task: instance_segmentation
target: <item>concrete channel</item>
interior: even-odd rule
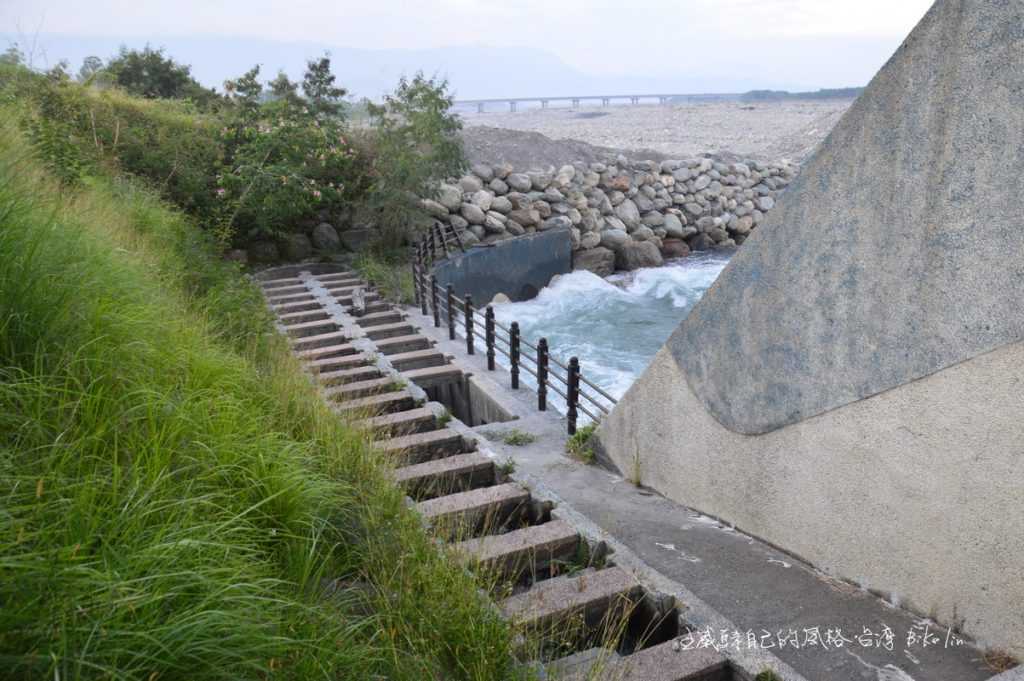
[[[263,271],[257,278],[283,332],[335,411],[375,434],[374,446],[397,463],[395,477],[426,526],[470,568],[498,572],[511,587],[494,595],[495,605],[509,619],[541,641],[558,638],[557,645],[539,646],[527,662],[548,678],[605,681],[750,681],[767,669],[783,681],[927,681],[933,679],[971,681],[997,678],[979,666],[980,652],[968,646],[917,651],[909,672],[906,652],[851,645],[812,651],[789,647],[739,644],[738,634],[840,627],[854,635],[885,622],[900,634],[922,622],[875,597],[829,579],[785,553],[632,484],[614,472],[565,457],[566,423],[558,412],[538,412],[532,392],[511,390],[505,372],[488,372],[483,354],[466,355],[464,339],[452,340],[416,309],[391,306],[352,272],[330,265],[301,265]],[[510,429],[530,434],[532,442],[516,445],[502,441]]]

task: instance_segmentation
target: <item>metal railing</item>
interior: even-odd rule
[[[493,306],[489,305],[482,312],[475,307],[471,295],[457,296],[451,283],[443,291],[425,261],[415,257],[412,265],[415,300],[424,316],[432,315],[435,328],[439,328],[446,323],[450,340],[456,340],[458,327],[461,326],[465,338],[467,355],[475,355],[478,339],[484,343],[488,371],[496,371],[498,364],[496,360],[498,352],[508,359],[512,389],[520,389],[521,373],[525,372],[535,378],[537,389],[537,406],[540,411],[546,411],[548,406],[548,390],[553,391],[565,400],[569,435],[576,434],[580,412],[597,423],[617,404],[617,400],[582,374],[579,359],[574,356],[565,365],[552,355],[546,338],[542,338],[534,345],[522,337],[518,322],[513,321],[507,327],[496,320]]]
[[[465,248],[459,233],[452,225],[438,221],[434,221],[431,227],[421,237],[414,247],[414,260],[429,269],[434,262],[445,259],[453,252],[465,252]]]

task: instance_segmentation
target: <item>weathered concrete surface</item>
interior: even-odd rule
[[[531,300],[556,275],[567,273],[572,270],[572,250],[568,229],[557,229],[522,236],[497,242],[487,247],[474,247],[439,264],[433,271],[442,290],[450,283],[454,285],[455,292],[460,298],[467,293],[472,294],[475,304],[482,307],[488,303],[500,292],[513,301]]]
[[[919,620],[904,610],[893,608],[868,592],[830,578],[773,547],[626,480],[599,467],[581,464],[562,455],[567,437],[564,422],[555,411],[537,412],[535,394],[527,390],[511,390],[507,371],[487,372],[484,354],[464,355],[464,340],[448,341],[447,328],[434,329],[431,319],[409,308],[410,317],[436,342],[438,349],[451,355],[515,419],[515,423],[486,425],[471,429],[477,433],[514,427],[536,436],[536,441],[523,447],[488,441],[497,461],[513,460],[516,465],[515,479],[529,485],[534,499],[551,499],[558,504],[552,517],[568,519],[591,538],[607,541],[613,550],[612,561],[644,575],[645,584],[676,596],[684,606],[686,620],[698,627],[762,631],[833,627],[849,632],[885,623],[899,634],[895,651],[856,647],[856,657],[843,648],[728,649],[726,655],[754,673],[772,666],[785,680],[803,678],[812,681],[876,681],[880,678],[900,679],[899,670],[917,681],[984,681],[993,675],[980,661],[981,653],[975,647],[906,646],[906,634]],[[680,417],[667,407],[649,427],[662,429]],[[673,432],[679,442],[687,442],[687,432]],[[700,468],[684,469],[679,465],[680,474],[697,474]],[[776,665],[783,660],[793,669]]]
[[[1019,0],[939,0],[840,122],[779,203],[668,342],[700,402],[727,428],[745,434],[763,433],[885,391],[1024,337],[1024,309],[1017,294],[1024,289],[1024,224],[1019,201],[1024,192],[1024,3]]]
[[[1014,343],[914,382],[757,437],[745,436],[721,426],[694,394],[668,348],[663,346],[644,375],[632,386],[598,431],[603,448],[623,473],[677,501],[721,519],[800,556],[829,573],[893,595],[904,607],[959,625],[985,643],[1024,653],[1024,517],[1021,513],[1021,481],[1024,476],[1024,343]]]

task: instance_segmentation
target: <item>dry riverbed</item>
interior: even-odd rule
[[[580,160],[592,161],[604,152],[621,150],[631,157],[657,160],[692,157],[711,152],[745,159],[802,161],[830,131],[853,100],[799,101],[764,103],[731,102],[600,107],[596,106],[521,109],[515,113],[504,111],[463,113],[467,149],[472,160],[492,163],[507,161],[518,167],[554,165]]]

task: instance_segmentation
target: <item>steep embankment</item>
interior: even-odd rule
[[[274,333],[257,294],[233,267],[219,261],[197,228],[130,180],[92,176],[74,193],[64,191],[34,162],[13,125],[0,129],[0,666],[10,678],[236,679],[243,678],[503,679],[510,672],[509,637],[501,621],[480,602],[470,577],[448,565],[427,539],[361,437],[328,410]]]

